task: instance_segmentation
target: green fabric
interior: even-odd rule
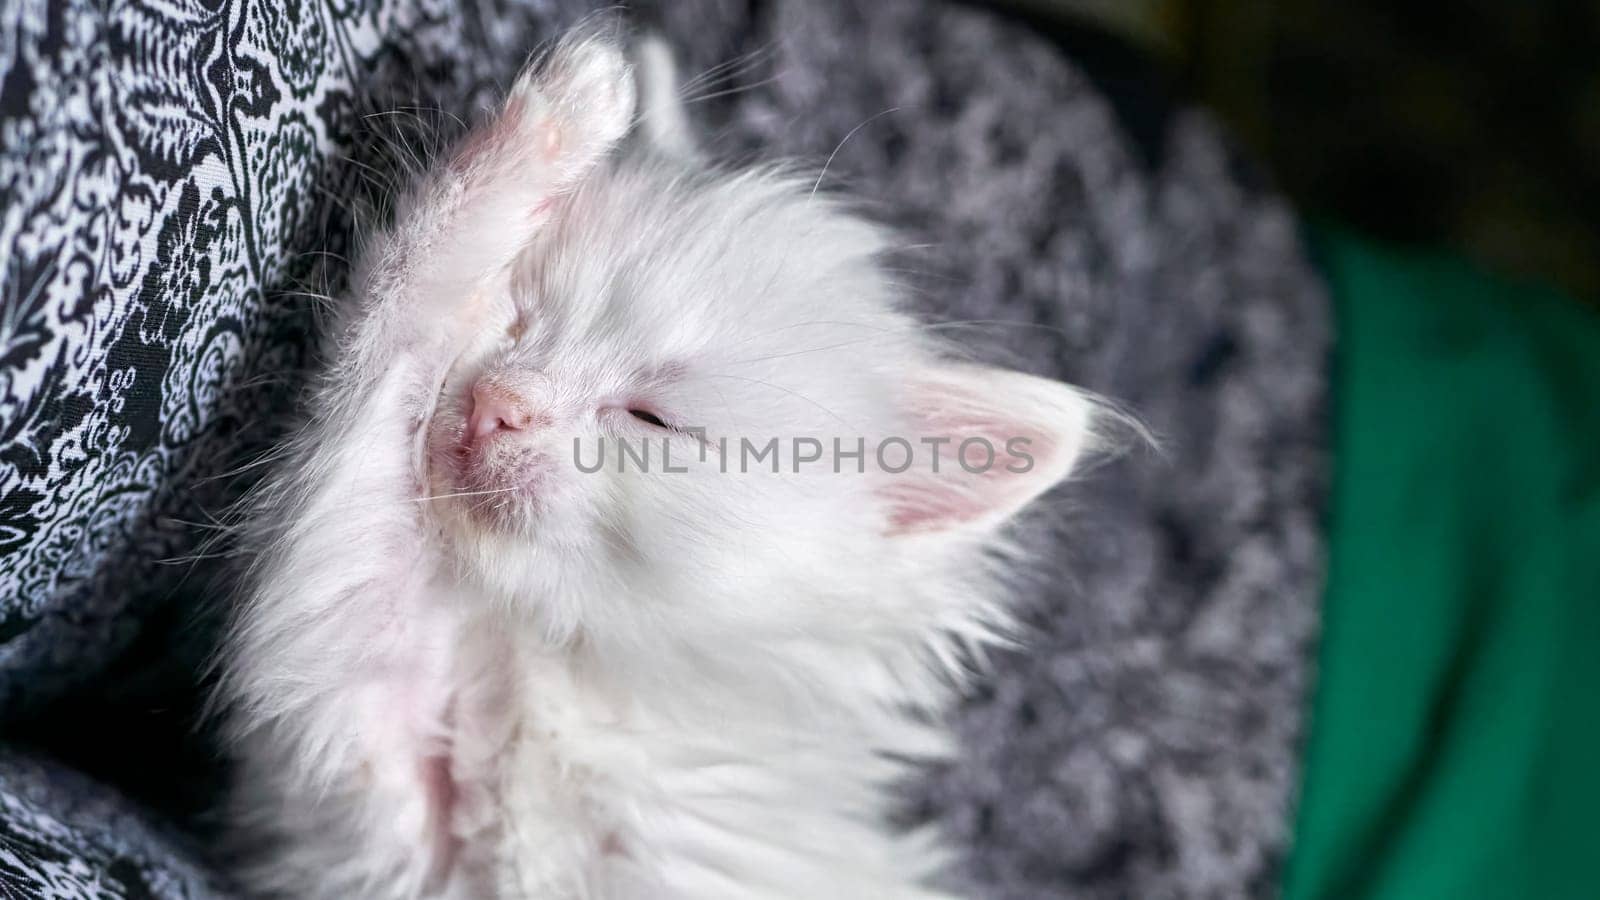
[[[1339,232],[1322,231],[1313,240],[1334,293],[1340,331],[1335,373],[1335,473],[1324,631],[1296,839],[1284,886],[1287,900],[1443,900],[1600,898],[1600,319],[1590,309],[1547,290],[1497,280],[1449,257],[1398,253]]]

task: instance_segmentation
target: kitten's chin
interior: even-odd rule
[[[552,484],[553,465],[546,455],[533,448],[510,445],[491,447],[471,447],[459,441],[437,442],[430,448],[428,482],[434,508],[443,513],[442,519],[472,532],[485,530],[514,535],[530,533],[542,516]]]
[[[535,530],[537,518],[538,503],[534,500],[511,501],[503,497],[467,497],[453,498],[456,508],[455,521],[472,533],[492,532],[509,536],[530,536]]]
[[[490,531],[511,536],[532,536],[544,514],[546,505],[542,490],[544,478],[534,475],[509,485],[497,480],[469,480],[458,484],[444,501],[455,511],[454,519],[476,531]]]

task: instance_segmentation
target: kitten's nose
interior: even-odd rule
[[[467,431],[470,441],[475,444],[501,432],[527,432],[537,425],[534,409],[525,397],[516,391],[494,381],[480,381],[474,387],[472,393],[472,405]]]

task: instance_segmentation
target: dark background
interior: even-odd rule
[[[1179,93],[1213,107],[1307,215],[1338,220],[1384,239],[1459,250],[1495,269],[1549,281],[1593,302],[1600,301],[1600,2],[1577,0],[1423,2],[1419,0],[1277,0],[1016,0],[1013,5],[1043,19],[1091,19],[1113,29],[1156,60]]]

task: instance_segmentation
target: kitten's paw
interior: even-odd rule
[[[618,42],[597,31],[581,31],[565,37],[543,61],[530,66],[517,80],[508,99],[508,113],[521,116],[543,158],[572,177],[587,170],[629,131],[637,98],[631,68]]]

